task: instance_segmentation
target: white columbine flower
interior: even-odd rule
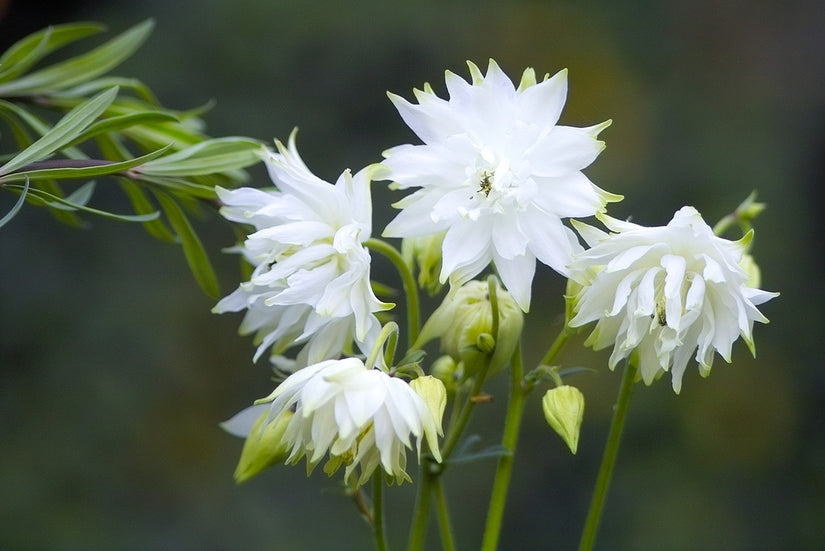
[[[686,366],[694,352],[702,376],[709,375],[715,351],[730,363],[732,344],[740,335],[754,353],[752,333],[754,321],[768,322],[756,307],[778,295],[747,286],[749,275],[740,264],[753,232],[736,242],[717,237],[693,207],[682,207],[666,226],[649,228],[601,215],[601,219],[614,235],[580,223],[575,224],[591,248],[577,256],[570,266],[572,278],[584,286],[577,297],[576,314],[568,324],[575,327],[599,321],[586,343],[596,350],[615,345],[608,364],[611,368],[638,349],[642,379],[649,385],[661,371],[672,371],[672,387],[678,394]]]
[[[394,205],[404,210],[383,231],[389,237],[415,237],[446,231],[440,280],[457,287],[474,277],[493,261],[503,282],[523,310],[528,311],[536,258],[565,276],[572,254],[582,250],[574,233],[561,222],[564,217],[587,217],[603,210],[607,202],[622,199],[598,188],[580,171],[592,162],[605,146],[595,138],[611,121],[583,129],[557,125],[567,94],[567,70],[537,84],[533,69],[525,69],[518,90],[494,61],[490,60],[486,76],[472,63],[468,62],[474,83],[470,84],[452,72],[445,73],[449,100],[439,99],[428,85],[414,92],[419,104],[413,104],[394,94],[389,95],[407,125],[422,139],[424,145],[401,145],[384,152],[390,178],[399,189],[421,188]]]
[[[312,469],[329,453],[329,459],[324,469],[330,476],[342,465],[346,465],[345,478],[356,485],[365,483],[379,465],[399,483],[410,479],[405,470],[407,448],[412,448],[411,435],[415,437],[419,455],[422,438],[426,438],[432,454],[440,462],[437,437],[441,434],[441,414],[444,408],[430,407],[416,391],[418,387],[377,369],[370,369],[358,358],[347,358],[339,360],[329,360],[301,369],[284,380],[266,400],[272,400],[268,422],[275,422],[283,415],[291,415],[282,440],[289,451],[288,463],[296,463],[306,454],[308,470]],[[357,467],[361,471],[355,479],[351,478]]]
[[[373,313],[393,307],[378,301],[370,286],[370,256],[363,244],[371,235],[371,202],[369,186],[381,165],[371,165],[353,176],[348,170],[343,172],[334,185],[321,180],[309,171],[296,151],[293,131],[287,147],[276,141],[279,153],[271,152],[265,160],[271,177],[278,189],[269,191],[247,188],[232,190],[217,189],[220,200],[226,205],[220,211],[228,220],[253,225],[257,231],[248,236],[243,246],[237,248],[255,267],[250,279],[214,307],[214,313],[247,310],[240,328],[240,334],[256,333],[256,361],[267,348],[272,347],[273,361],[287,363],[279,354],[293,344],[306,343],[295,362],[298,367],[337,357],[355,341],[368,352],[381,327]]]

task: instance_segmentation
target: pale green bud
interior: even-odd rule
[[[499,325],[498,342],[492,334],[492,308],[486,282],[470,281],[456,291],[448,295],[426,323],[415,346],[420,347],[434,338],[440,338],[442,350],[449,355],[457,362],[463,362],[465,375],[472,376],[491,355],[488,375],[495,373],[507,364],[518,343],[523,325],[523,313],[509,292],[503,289],[498,289],[497,294]]]
[[[448,393],[452,393],[456,391],[459,382],[462,378],[463,370],[461,364],[457,363],[450,355],[444,355],[435,360],[431,367],[430,371],[432,376],[442,381]]]
[[[442,418],[446,407],[447,395],[445,386],[440,379],[431,376],[423,376],[410,381],[410,385],[415,392],[422,398],[437,424],[439,435],[443,434],[441,427]]]
[[[264,424],[269,414],[268,412],[263,413],[253,426],[244,443],[240,459],[234,474],[234,478],[237,483],[242,483],[273,464],[284,461],[288,454],[288,448],[283,440],[283,437],[292,414],[287,410],[275,419],[271,419],[265,426]]]
[[[580,429],[584,411],[584,396],[577,388],[567,385],[563,385],[547,391],[542,400],[542,406],[547,423],[562,437],[574,455],[577,451]]]
[[[408,266],[418,268],[418,285],[427,291],[430,296],[434,296],[441,290],[443,286],[439,279],[441,269],[442,253],[442,245],[446,231],[438,234],[412,238],[406,238],[402,240],[401,251],[404,259]]]

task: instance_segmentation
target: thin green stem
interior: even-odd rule
[[[420,307],[417,287],[416,282],[410,269],[397,249],[384,241],[374,238],[370,238],[364,243],[367,247],[382,254],[390,260],[399,272],[403,285],[406,297],[407,305],[408,337],[408,347],[412,347],[417,339],[420,328]]]
[[[481,369],[475,376],[472,390],[463,405],[456,422],[448,432],[441,449],[442,459],[442,463],[446,463],[448,458],[454,450],[470,418],[475,405],[473,398],[479,395],[483,386],[490,364],[491,356],[487,356]]]
[[[422,461],[420,471],[420,483],[418,489],[414,511],[414,515],[408,542],[408,551],[421,551],[425,542],[428,521],[429,517],[430,499],[430,494],[434,476],[430,470],[431,466],[428,459],[425,457]]]
[[[506,451],[499,459],[492,491],[481,549],[485,551],[493,551],[497,549],[509,485],[513,468],[514,456],[527,393],[522,386],[523,370],[520,347],[516,347],[512,360],[510,396],[502,441],[502,445]]]
[[[554,341],[541,361],[540,365],[550,366],[555,358],[567,342],[570,333],[566,324]]]
[[[592,500],[583,531],[579,551],[590,551],[593,547],[617,455],[637,369],[635,361],[628,361],[626,366],[601,464],[596,483]]]
[[[373,520],[372,527],[377,551],[387,551],[387,545],[384,522],[383,507],[383,474],[380,468],[376,470],[373,479]]]
[[[456,547],[454,542],[452,528],[448,510],[446,497],[440,477],[434,479],[433,484],[433,491],[437,507],[437,511],[442,542],[444,551],[455,551]]]

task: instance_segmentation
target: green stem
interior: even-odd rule
[[[487,356],[480,371],[476,374],[472,390],[464,403],[462,407],[455,425],[451,427],[445,439],[441,449],[442,459],[442,464],[446,464],[448,459],[455,448],[470,418],[475,405],[473,397],[478,396],[481,392],[486,376],[490,364],[491,356]]]
[[[583,531],[579,551],[590,551],[593,547],[604,504],[609,487],[616,459],[637,369],[634,361],[628,361],[626,367],[619,393],[616,406],[596,483],[592,500]]]
[[[517,347],[512,360],[510,397],[502,441],[502,445],[507,452],[500,456],[494,481],[483,539],[481,547],[482,551],[493,551],[497,548],[503,519],[505,504],[512,472],[515,452],[527,393],[522,386],[523,371],[520,348]]]
[[[567,325],[565,325],[552,344],[543,358],[540,365],[550,366],[557,355],[567,342],[570,334]]]
[[[364,243],[367,247],[382,254],[390,260],[398,271],[401,277],[406,297],[407,303],[408,338],[408,347],[412,347],[417,339],[420,328],[420,309],[418,291],[415,280],[409,267],[404,260],[400,252],[388,243],[378,239],[370,238]]]
[[[420,471],[420,482],[416,499],[413,522],[411,528],[408,544],[408,551],[420,551],[423,547],[425,540],[429,515],[430,501],[430,493],[434,476],[430,469],[431,467],[429,460],[425,457],[422,461]]]
[[[434,480],[433,491],[437,506],[437,510],[441,536],[444,551],[455,551],[456,547],[453,538],[452,528],[446,499],[440,477]]]
[[[384,522],[383,507],[383,474],[380,468],[376,470],[373,479],[373,530],[375,541],[377,551],[387,551],[387,545]]]

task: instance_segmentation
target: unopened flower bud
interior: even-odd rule
[[[567,385],[563,385],[547,391],[542,400],[542,406],[547,423],[562,437],[574,455],[577,450],[580,430],[584,409],[584,396],[577,388]]]
[[[493,374],[507,364],[518,343],[523,324],[523,313],[511,295],[504,289],[497,289],[497,297],[499,325],[498,338],[492,335],[492,309],[487,282],[470,281],[453,293],[449,294],[427,322],[422,330],[417,343],[418,347],[435,338],[440,338],[442,350],[449,355],[457,362],[463,362],[466,375],[471,376],[480,368],[484,361],[490,361],[488,375]]]
[[[264,425],[269,414],[268,410],[260,416],[253,426],[244,443],[240,459],[234,474],[234,478],[237,483],[242,483],[268,467],[285,460],[289,451],[283,437],[292,414],[288,411],[283,413],[275,419],[271,419]]]
[[[441,427],[441,422],[446,406],[447,397],[445,385],[438,379],[432,376],[422,376],[413,380],[409,383],[412,388],[424,401],[431,413],[433,418],[436,422],[439,435],[443,434]]]
[[[431,375],[441,381],[444,385],[448,393],[453,393],[457,389],[458,383],[462,378],[462,373],[461,364],[457,363],[450,355],[444,355],[435,360],[430,369]]]
[[[446,231],[432,235],[403,239],[401,249],[402,255],[408,266],[416,266],[418,270],[418,280],[419,286],[427,291],[430,296],[434,296],[442,289],[443,285],[438,279],[441,271],[442,245]]]

